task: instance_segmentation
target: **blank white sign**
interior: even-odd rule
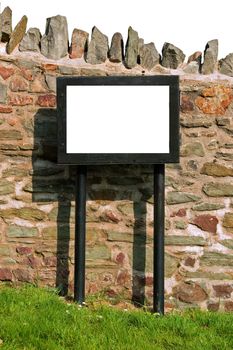
[[[92,86],[86,85],[67,86],[67,120],[66,151],[71,154],[76,153],[147,153],[169,153],[169,86],[139,85],[107,85],[109,86],[97,85]]]

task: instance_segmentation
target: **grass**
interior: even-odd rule
[[[157,316],[144,311],[124,311],[108,306],[102,306],[94,307],[94,303],[90,303],[90,307],[79,308],[74,302],[69,304],[57,295],[55,291],[38,288],[28,285],[18,288],[4,286],[0,287],[0,338],[2,342],[0,349],[21,350],[61,350],[65,349],[90,350],[165,350],[196,350],[200,349],[215,350],[233,349],[233,314],[204,312],[191,310],[181,314],[171,314],[164,317]]]

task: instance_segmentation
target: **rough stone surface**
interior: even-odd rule
[[[196,62],[197,63],[199,68],[200,68],[202,57],[202,53],[201,51],[197,51],[195,52],[191,55],[188,58],[187,64],[188,62],[188,64],[194,62]]]
[[[190,283],[186,282],[187,283],[181,283],[174,289],[174,293],[179,300],[186,303],[200,302],[205,300],[207,299],[207,295],[203,288],[198,284],[194,283]]]
[[[184,157],[191,156],[192,156],[204,157],[205,154],[203,146],[200,142],[195,142],[191,143],[188,143],[182,146],[180,151],[180,155]]]
[[[198,74],[200,70],[200,64],[199,66],[198,62],[193,61],[189,63],[183,70],[186,74]]]
[[[160,60],[160,56],[153,42],[150,43],[142,45],[141,46],[139,50],[140,65],[145,69],[150,70],[156,65],[159,64]]]
[[[184,62],[185,58],[185,56],[182,50],[181,50],[172,44],[168,43],[166,43],[163,45],[162,52],[162,66],[169,68],[175,69]]]
[[[209,176],[223,177],[228,176],[233,176],[233,168],[225,167],[227,166],[216,163],[205,163],[202,168],[201,171],[201,173]]]
[[[224,197],[233,196],[233,184],[227,183],[219,183],[209,182],[211,183],[204,184],[203,189],[204,193],[208,196],[213,197]]]
[[[32,227],[32,228],[18,226],[10,225],[8,229],[7,236],[11,238],[14,237],[30,237],[34,237],[38,235],[37,229]]]
[[[204,55],[204,62],[202,66],[202,73],[205,74],[210,74],[214,72],[216,68],[218,55],[218,41],[219,40],[215,39],[208,42],[205,48]]]
[[[46,57],[51,59],[58,60],[64,57],[68,54],[68,26],[66,17],[58,15],[50,18],[47,18],[46,23],[46,30],[41,40],[41,53]]]
[[[1,38],[1,42],[9,42],[11,34],[12,34],[12,10],[7,6],[3,11],[1,14],[1,30],[2,34]]]
[[[215,296],[219,298],[230,298],[231,296],[231,294],[233,290],[232,286],[228,284],[223,284],[219,285],[214,285],[213,288],[215,292]]]
[[[11,34],[9,42],[7,43],[6,50],[8,54],[11,54],[12,52],[21,41],[23,38],[26,31],[27,23],[28,20],[26,16],[23,16],[21,20],[18,23]]]
[[[87,57],[86,59],[88,63],[93,64],[100,64],[106,61],[108,54],[108,37],[101,32],[97,27],[93,27],[92,31],[91,40],[88,47]]]
[[[226,109],[227,109],[233,100],[233,93],[231,88],[229,87],[224,86],[220,85],[216,85],[211,87],[206,88],[201,92],[201,96],[198,96],[195,101],[196,104],[199,109],[205,114],[225,115]]]
[[[29,51],[40,52],[40,46],[41,34],[39,29],[37,28],[30,28],[24,36],[22,40],[19,45],[19,50],[22,51]]]
[[[89,34],[86,32],[82,30],[78,29],[75,28],[73,31],[71,40],[71,44],[69,52],[69,57],[72,59],[80,58],[84,56],[84,54],[86,54],[88,46],[88,42]]]
[[[203,203],[197,204],[192,207],[193,210],[196,211],[209,211],[216,210],[224,208],[224,205],[219,203],[211,203],[205,202]]]
[[[218,219],[214,216],[207,214],[203,214],[205,215],[200,215],[195,217],[193,221],[193,225],[194,224],[203,230],[212,233],[216,233],[217,229]]]
[[[109,52],[109,60],[112,62],[119,63],[123,61],[124,55],[124,45],[123,38],[121,34],[121,33],[118,32],[113,35]]]
[[[125,64],[127,68],[132,68],[136,66],[138,61],[139,40],[138,32],[136,31],[130,26],[128,30],[128,37],[126,45],[125,62]]]
[[[219,69],[220,73],[227,75],[231,77],[233,77],[233,53],[229,53],[224,59],[220,60],[219,65],[220,66]]]
[[[223,220],[223,226],[229,228],[233,228],[233,213],[228,212],[228,213],[225,214]]]
[[[200,198],[200,197],[195,195],[191,193],[179,192],[176,191],[172,192],[168,192],[166,198],[167,205],[168,204],[178,204],[191,202],[195,202],[199,200]]]
[[[4,103],[2,104],[6,103],[7,97],[7,86],[1,83],[0,84],[0,103]]]

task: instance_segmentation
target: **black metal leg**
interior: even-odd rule
[[[85,253],[86,231],[86,179],[87,171],[86,166],[77,166],[76,187],[76,197],[75,220],[75,260],[74,283],[74,300],[81,304],[85,301]]]
[[[153,311],[163,315],[164,313],[164,186],[165,166],[163,163],[158,165],[154,165],[154,269],[153,302]]]

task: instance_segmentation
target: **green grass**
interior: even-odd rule
[[[215,350],[233,349],[233,314],[203,312],[191,310],[181,314],[171,314],[164,317],[156,316],[144,311],[124,311],[108,306],[91,307],[79,308],[75,303],[69,304],[57,296],[56,292],[29,286],[25,286],[18,288],[3,286],[0,290],[0,338],[3,342],[0,349],[7,349],[16,350],[20,349],[35,350],[56,350],[67,349],[90,350],[154,350],[170,349],[175,350],[196,350],[200,349],[207,350]]]

